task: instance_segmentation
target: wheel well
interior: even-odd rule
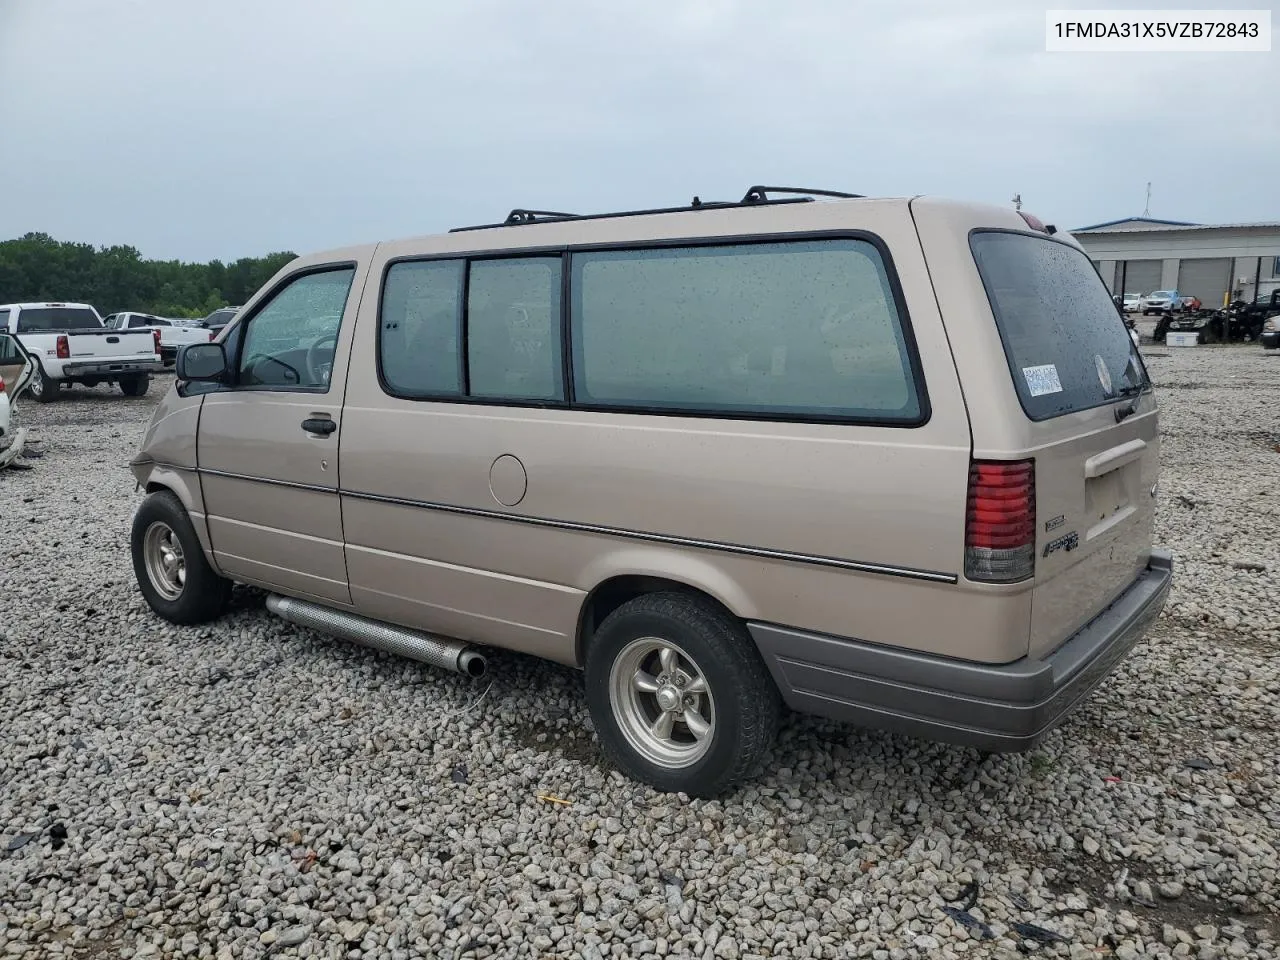
[[[645,575],[621,575],[603,581],[591,591],[583,605],[579,618],[576,648],[576,660],[580,665],[584,663],[586,646],[593,634],[610,614],[628,601],[647,594],[661,592],[679,592],[707,600],[730,617],[737,616],[718,599],[702,590],[682,582],[661,577]]]

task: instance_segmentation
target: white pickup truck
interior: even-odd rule
[[[57,399],[61,387],[77,383],[92,387],[102,382],[116,382],[127,396],[143,396],[148,390],[151,373],[163,371],[159,332],[154,330],[120,331],[107,328],[95,308],[88,304],[43,302],[0,305],[0,331],[13,333],[29,354],[36,360],[38,367],[28,389],[33,399],[46,403]]]
[[[200,327],[201,320],[197,318],[187,321],[165,318],[138,312],[126,311],[109,315],[104,322],[107,327],[116,330],[158,330],[160,337],[160,350],[163,364],[167,366],[173,365],[179,348],[191,343],[212,341],[217,332]]]

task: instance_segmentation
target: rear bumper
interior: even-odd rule
[[[1154,549],[1146,569],[1119,598],[1050,655],[1038,660],[1027,658],[1004,665],[990,665],[927,655],[759,623],[747,624],[788,705],[797,711],[996,752],[1013,752],[1031,749],[1075,709],[1086,695],[1109,674],[1143,636],[1166,602],[1172,579],[1173,562],[1170,553]]]
[[[105,378],[164,371],[163,362],[158,360],[113,360],[109,361],[63,362],[59,379],[70,379],[86,377]]]

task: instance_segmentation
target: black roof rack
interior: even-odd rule
[[[783,193],[795,195],[816,196],[823,196],[846,199],[863,199],[864,195],[820,189],[755,185],[749,188],[742,200],[742,204],[769,202],[768,193]]]
[[[513,209],[503,222],[451,228],[450,233],[489,229],[537,223],[560,222],[650,215],[752,206],[813,202],[814,195],[848,199],[861,199],[863,195],[827,190],[769,186],[752,186],[740,201],[703,201],[696,195],[688,206],[683,206],[580,215],[568,213],[517,208]],[[794,196],[772,198],[769,193],[786,193]]]

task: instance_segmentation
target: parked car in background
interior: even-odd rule
[[[1126,312],[1135,312],[1141,309],[1142,297],[1136,293],[1125,293],[1123,296],[1123,310]]]
[[[17,399],[29,383],[37,365],[15,335],[0,331],[0,449],[7,448],[12,438],[12,410]]]
[[[1266,319],[1280,315],[1280,288],[1257,296],[1251,301],[1237,301],[1233,304],[1235,308],[1233,323],[1239,324],[1244,339],[1256,339],[1262,334]]]
[[[1141,299],[1141,310],[1144,316],[1169,310],[1181,306],[1180,298],[1176,290],[1164,290],[1151,292]]]
[[[1277,349],[1280,345],[1280,316],[1275,316],[1268,319],[1263,322],[1262,330],[1259,339],[1264,349],[1270,350]]]
[[[108,328],[120,330],[155,330],[159,332],[162,362],[167,366],[173,364],[178,350],[189,343],[208,342],[217,334],[199,326],[199,320],[178,321],[138,312],[122,312],[107,316],[104,322]]]
[[[203,328],[219,332],[235,317],[240,308],[239,306],[229,306],[215,310],[198,322]]]
[[[1174,561],[1151,543],[1159,465],[1158,408],[1145,367],[1099,274],[1080,244],[1019,211],[940,200],[771,198],[778,188],[755,187],[740,202],[581,218],[517,211],[502,225],[302,256],[277,272],[214,343],[188,345],[130,467],[148,494],[136,511],[130,540],[136,581],[155,614],[175,623],[207,622],[225,613],[233,580],[267,589],[266,609],[284,619],[471,675],[485,672],[485,644],[584,668],[587,707],[605,753],[624,772],[661,790],[711,796],[758,770],[778,730],[783,708],[1001,751],[1033,748],[1126,656],[1166,603]]]
[[[103,382],[115,382],[127,396],[143,396],[149,387],[150,374],[164,369],[160,354],[160,335],[158,330],[114,330],[105,326],[95,307],[84,303],[42,302],[0,305],[0,331],[12,332],[37,362],[38,367],[29,387],[32,397],[42,404],[56,400],[61,389],[77,383],[91,387]]]
[[[1182,309],[1187,310],[1200,310],[1202,307],[1202,301],[1194,295],[1184,296],[1179,297],[1179,302]]]

